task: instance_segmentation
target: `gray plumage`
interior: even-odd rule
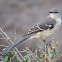
[[[42,23],[37,24],[29,30],[28,35],[31,34],[35,33],[49,29],[53,29],[55,24],[56,24],[56,20],[48,16],[48,17],[45,18]],[[42,21],[42,20],[41,19],[41,21]]]
[[[52,8],[50,11],[50,12],[57,13],[61,14],[61,11],[57,8]]]

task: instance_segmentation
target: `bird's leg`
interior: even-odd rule
[[[47,47],[49,45],[52,50],[52,43],[51,45],[52,41],[46,42],[48,41],[44,40],[43,41],[46,45]]]
[[[48,45],[48,42],[45,40],[42,41],[47,45]]]
[[[48,41],[44,40],[42,41],[45,43]]]
[[[48,44],[52,50],[52,41],[49,41]]]

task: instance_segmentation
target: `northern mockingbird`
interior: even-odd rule
[[[54,8],[50,10],[49,15],[50,16],[48,16],[45,18],[44,18],[43,22],[42,22],[38,24],[37,24],[31,28],[28,32],[26,36],[24,36],[21,40],[17,42],[13,45],[8,47],[8,48],[2,50],[2,53],[7,54],[11,49],[15,47],[22,42],[28,39],[39,38],[40,38],[44,41],[46,41],[44,40],[53,34],[60,28],[61,24],[61,12],[58,8]],[[42,21],[42,20],[41,19],[41,21]]]

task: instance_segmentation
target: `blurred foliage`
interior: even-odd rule
[[[59,48],[59,44],[60,43],[56,42],[56,48],[52,47],[51,49],[50,45],[47,45],[47,48],[43,47],[42,45],[38,45],[37,43],[36,47],[37,45],[37,50],[36,48],[34,54],[27,46],[25,51],[24,49],[23,52],[24,54],[25,52],[28,53],[23,56],[26,60],[23,60],[22,58],[22,62],[44,62],[48,60],[49,62],[54,61],[52,62],[56,62],[56,59],[57,61],[59,57],[60,59],[61,53],[61,52]],[[16,58],[15,53],[14,55],[12,51],[11,50],[9,54],[8,52],[8,56],[2,56],[4,55],[0,56],[1,61],[4,62],[9,62],[13,60],[15,61],[13,62],[18,62],[17,57]],[[40,53],[40,56],[37,55]],[[49,53],[46,52],[47,50],[48,52]],[[51,44],[53,44],[52,42]],[[21,50],[21,52],[22,52],[22,51]]]

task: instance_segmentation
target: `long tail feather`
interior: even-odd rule
[[[10,50],[18,45],[24,41],[31,37],[32,36],[26,36],[24,37],[20,40],[15,43],[14,45],[10,46],[9,47],[2,50],[3,55],[4,54],[7,54]]]

